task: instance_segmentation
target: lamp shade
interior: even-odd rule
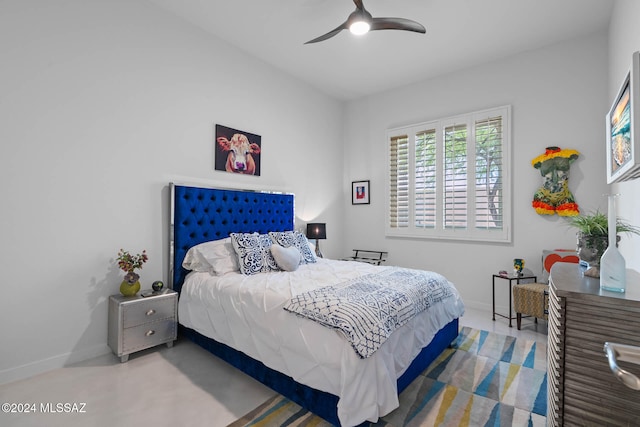
[[[326,239],[326,223],[307,223],[307,238],[312,239]]]

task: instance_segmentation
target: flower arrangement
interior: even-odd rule
[[[126,274],[124,280],[131,284],[133,284],[138,281],[139,275],[135,273],[135,269],[141,269],[144,263],[148,261],[148,257],[145,249],[141,254],[132,255],[127,251],[120,249],[116,258],[119,268],[128,274]]]

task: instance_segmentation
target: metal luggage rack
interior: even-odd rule
[[[344,260],[352,260],[362,262],[364,262],[375,265],[381,265],[381,263],[385,262],[388,252],[371,250],[353,249],[354,255]]]

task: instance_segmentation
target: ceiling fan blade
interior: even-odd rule
[[[305,44],[309,44],[318,42],[326,40],[336,35],[341,31],[347,28],[347,23],[345,22],[338,27],[331,31],[323,35],[311,40],[304,43]]]
[[[303,44],[317,43],[333,37],[343,30],[351,27],[355,34],[361,34],[368,31],[381,30],[402,30],[420,33],[426,33],[425,27],[416,21],[402,18],[373,18],[369,12],[364,7],[363,0],[353,0],[356,7],[355,11],[351,13],[346,21],[338,27],[327,33]],[[361,21],[370,25],[369,29],[363,28],[355,29],[356,25],[360,26]]]
[[[400,30],[411,31],[426,34],[426,30],[424,26],[418,22],[407,19],[401,18],[373,18],[371,25],[370,31],[377,30]]]

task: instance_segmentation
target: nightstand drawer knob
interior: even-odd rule
[[[151,336],[155,334],[155,331],[154,330],[151,330],[147,331],[145,335],[147,336]]]
[[[146,313],[147,316],[150,316],[156,313],[157,312],[153,309],[149,309]]]

